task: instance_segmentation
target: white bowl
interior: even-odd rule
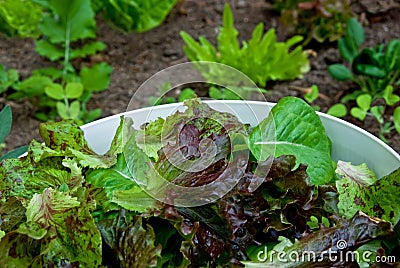
[[[345,121],[323,113],[318,113],[329,137],[332,142],[332,157],[335,161],[340,160],[357,164],[366,163],[376,174],[379,177],[386,175],[400,167],[400,155],[396,153],[393,149],[376,137],[360,128]],[[110,146],[116,130],[119,124],[121,115],[133,118],[135,128],[139,128],[142,124],[156,119],[159,117],[165,117],[175,112],[184,108],[182,103],[169,104],[139,109],[108,117],[92,122],[81,127],[89,144],[95,152],[102,154],[106,152]],[[238,116],[243,123],[247,123],[254,125],[267,116],[274,103],[251,101],[234,101],[230,100],[222,101],[213,101],[203,101],[214,109],[223,112],[229,112]]]

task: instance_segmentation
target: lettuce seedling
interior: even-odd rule
[[[162,23],[175,5],[178,0],[132,0],[128,1],[124,0],[108,0],[104,1],[98,0],[92,0],[92,6],[95,6],[97,12],[102,13],[105,17],[107,19],[116,26],[126,32],[136,31],[137,32],[144,32],[156,27]]]
[[[373,115],[378,121],[381,127],[380,135],[384,140],[383,133],[392,128],[391,123],[387,124],[381,120],[383,112],[386,107],[380,108],[373,106],[374,101],[381,98],[385,101],[386,106],[393,106],[400,102],[400,98],[397,93],[400,83],[400,39],[393,39],[386,45],[380,44],[372,48],[361,48],[365,38],[362,26],[355,18],[348,20],[345,36],[338,41],[338,48],[341,56],[348,64],[351,68],[339,63],[329,66],[328,71],[333,78],[339,81],[344,81],[349,80],[355,82],[359,87],[359,89],[343,97],[341,102],[345,103],[351,100],[356,101],[358,107],[353,107],[350,112],[352,116],[362,121],[369,114]]]
[[[345,25],[348,19],[352,17],[349,1],[347,0],[314,0],[310,1],[298,0],[274,0],[274,8],[280,12],[281,16],[280,18],[282,23],[290,33],[306,36],[306,38],[303,44],[307,44],[313,39],[321,43],[327,41],[332,42],[340,38],[345,33]]]
[[[17,70],[15,69],[10,69],[6,70],[6,68],[2,65],[0,63],[0,93],[2,93],[15,86],[19,79],[19,74]]]
[[[190,61],[205,61],[221,63],[231,66],[244,73],[258,85],[265,87],[267,81],[274,80],[291,80],[297,78],[301,78],[303,74],[309,71],[309,65],[308,56],[301,46],[292,47],[302,41],[304,37],[298,36],[294,36],[285,42],[277,42],[277,38],[274,29],[270,29],[267,33],[263,34],[264,26],[261,22],[253,31],[252,37],[248,42],[244,42],[241,48],[237,37],[238,32],[234,27],[234,20],[232,12],[228,4],[226,4],[224,9],[223,18],[223,25],[220,29],[217,39],[218,43],[218,50],[207,40],[203,37],[199,37],[199,42],[196,42],[190,35],[183,31],[180,33],[186,45],[183,49]],[[219,74],[228,78],[232,76],[230,73]],[[206,79],[209,74],[202,72]]]
[[[29,0],[4,0],[0,2],[0,31],[9,37],[12,37],[16,36],[24,38],[32,37],[33,38],[37,38],[40,33],[38,26],[43,16],[43,12],[41,7],[35,1]]]

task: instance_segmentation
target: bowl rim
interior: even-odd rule
[[[373,140],[389,152],[400,162],[400,154],[398,153],[391,147],[380,139],[369,132],[349,122],[322,112],[316,112],[318,116],[328,120],[330,120],[343,125],[356,131],[364,135]],[[123,116],[128,116],[133,113],[150,111],[154,109],[161,109],[165,107],[175,108],[184,106],[184,102],[176,102],[178,103],[162,104],[163,105],[145,107],[124,112],[105,117],[86,124],[81,126],[81,128],[84,132],[86,128],[89,128],[98,124],[104,123],[109,120],[114,120]],[[220,103],[225,104],[249,104],[250,106],[255,105],[263,105],[272,108],[277,103],[271,102],[247,100],[202,100],[203,103],[210,104],[216,104]]]

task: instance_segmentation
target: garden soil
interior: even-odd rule
[[[108,90],[94,95],[88,105],[91,109],[102,108],[102,117],[124,112],[132,96],[141,84],[156,73],[170,66],[188,61],[183,51],[183,42],[178,33],[182,30],[197,38],[200,34],[215,44],[217,31],[220,24],[225,0],[181,0],[162,25],[145,33],[124,33],[111,26],[100,17],[98,19],[98,39],[107,44],[107,49],[101,55],[74,62],[77,68],[105,60],[109,62],[114,69]],[[357,86],[353,84],[334,81],[328,74],[327,69],[330,64],[341,62],[335,43],[322,44],[311,43],[305,48],[316,52],[310,58],[311,70],[301,79],[285,82],[272,82],[267,85],[268,92],[265,96],[267,100],[275,102],[287,95],[303,97],[303,89],[310,87],[314,84],[318,86],[321,94],[314,104],[320,106],[321,111],[326,112],[329,107],[339,101],[341,97]],[[392,38],[400,38],[400,5],[398,1],[383,0],[379,1],[363,0],[353,2],[352,8],[362,22],[366,33],[365,47],[389,42]],[[227,2],[231,3],[240,40],[248,40],[255,26],[262,21],[267,28],[274,27],[281,42],[290,36],[280,23],[278,14],[272,10],[270,2],[263,0],[233,0]],[[0,36],[0,63],[9,68],[17,68],[22,78],[28,77],[32,70],[54,64],[39,56],[34,50],[34,41],[29,39],[7,39]],[[28,100],[8,101],[5,94],[0,97],[0,108],[8,103],[12,106],[13,116],[13,125],[11,134],[6,140],[7,150],[29,143],[33,139],[39,139],[38,127],[40,122],[34,118],[35,106]],[[367,130],[375,135],[379,134],[379,126],[374,118],[369,115],[363,123],[349,116],[344,119]],[[392,134],[386,136],[390,146],[400,153],[400,135],[392,130]],[[148,96],[155,94],[156,88],[153,92],[148,92],[147,96],[135,96],[135,100],[142,106],[148,105]],[[385,117],[390,120],[390,109]]]

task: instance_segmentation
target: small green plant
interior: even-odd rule
[[[53,67],[35,70],[31,76],[14,87],[17,92],[11,95],[10,98],[35,97],[37,102],[36,104],[41,111],[35,115],[40,119],[45,121],[54,119],[58,116],[64,119],[79,119],[85,122],[91,121],[101,116],[101,109],[96,109],[89,112],[86,108],[86,104],[93,93],[105,90],[108,86],[112,68],[105,61],[89,67],[84,67],[79,70],[73,66],[72,61],[78,58],[84,58],[97,53],[105,49],[105,43],[93,40],[96,36],[96,24],[90,0],[50,0],[48,1],[38,1],[46,11],[43,19],[39,26],[43,38],[35,42],[36,51],[42,56],[59,63],[61,68]]]
[[[267,91],[263,89],[248,87],[229,87],[229,88],[211,85],[208,85],[208,97],[213,99],[220,100],[241,100],[245,97],[250,96],[252,92],[257,92],[266,93]],[[158,105],[172,103],[180,102],[197,97],[195,90],[189,87],[184,88],[179,92],[177,97],[172,96],[165,94],[172,88],[170,80],[159,87],[158,90],[160,93],[160,97],[149,97],[149,105]]]
[[[270,29],[267,33],[263,35],[264,25],[261,23],[254,29],[252,37],[248,42],[243,42],[241,48],[237,37],[238,32],[234,27],[234,19],[229,5],[225,4],[223,16],[223,25],[220,30],[217,38],[218,44],[218,51],[205,37],[199,37],[199,42],[197,42],[188,34],[182,31],[180,34],[186,44],[184,50],[190,61],[204,61],[215,62],[225,64],[235,68],[242,72],[252,79],[258,85],[265,87],[267,82],[271,80],[289,80],[301,77],[305,73],[309,71],[309,66],[308,55],[300,45],[291,50],[293,46],[304,39],[300,36],[295,36],[284,42],[277,42],[277,38],[274,29]],[[225,73],[223,75],[229,78],[229,74]]]
[[[248,87],[240,86],[236,87],[230,86],[229,88],[225,87],[211,86],[209,88],[209,97],[213,99],[222,100],[241,100],[249,98],[251,96],[252,92],[256,92],[267,93],[266,89],[262,89],[255,87]]]
[[[353,117],[363,121],[367,115],[373,116],[381,126],[380,137],[384,140],[384,134],[388,133],[396,127],[390,122],[385,122],[383,116],[387,106],[394,106],[400,102],[400,97],[396,94],[400,85],[400,39],[391,40],[386,46],[382,44],[372,48],[361,48],[365,38],[362,26],[353,18],[348,21],[345,36],[338,41],[338,45],[339,51],[342,57],[348,64],[350,68],[342,64],[334,64],[328,67],[328,71],[333,78],[339,81],[351,80],[359,86],[360,88],[348,94],[342,98],[342,104],[337,104],[341,111],[346,108],[343,103],[354,100],[358,106],[351,108],[350,113]],[[386,105],[374,105],[377,99],[383,99]]]
[[[316,85],[312,85],[309,91],[304,95],[304,99],[310,104],[314,102],[318,97],[319,93],[319,90],[317,86]]]
[[[142,32],[147,31],[157,26],[162,23],[177,2],[177,0],[100,0],[92,0],[92,5],[97,13],[102,13],[104,17],[120,29],[124,30],[125,32],[129,32],[133,31],[138,32]]]
[[[382,105],[371,106],[372,102],[372,97],[368,94],[362,94],[357,97],[356,102],[358,107],[351,107],[350,114],[354,117],[362,121],[366,118],[367,115],[373,116],[379,124],[380,128],[378,135],[383,141],[387,142],[386,137],[385,139],[385,134],[389,134],[391,131],[395,130],[400,134],[399,128],[397,127],[399,123],[399,119],[397,114],[397,119],[395,113],[400,107],[398,107],[394,110],[393,119],[394,123],[390,122],[385,122],[384,117],[386,107]]]
[[[395,128],[399,134],[400,132],[400,107],[396,107],[398,108],[395,108],[393,115],[393,120]]]
[[[27,146],[23,146],[15,149],[11,151],[6,154],[2,155],[2,153],[5,147],[5,141],[6,137],[10,134],[11,130],[12,122],[12,113],[10,105],[6,105],[0,112],[0,120],[1,124],[0,129],[0,161],[4,159],[17,157],[27,151]]]
[[[386,46],[381,44],[373,48],[368,48],[360,49],[365,39],[364,31],[361,25],[354,18],[348,21],[345,37],[338,40],[338,48],[341,56],[351,67],[351,69],[342,64],[334,64],[328,67],[328,71],[333,78],[339,81],[351,80],[358,84],[360,89],[350,96],[345,99],[354,98],[363,93],[369,93],[373,99],[382,97],[385,89],[389,86],[395,87],[400,85],[400,39],[391,40]]]
[[[157,98],[158,97],[150,97],[148,101],[150,105],[158,105],[171,103],[182,102],[188,99],[195,98],[196,94],[194,90],[190,88],[185,88],[180,91],[177,97],[170,96],[166,96],[166,93],[170,90],[171,90],[172,86],[170,81],[167,81],[157,89],[159,91],[161,96]]]
[[[313,85],[310,87],[305,87],[291,86],[291,88],[296,90],[303,94],[303,97],[306,102],[312,106],[315,111],[319,111],[320,110],[320,106],[318,105],[313,105],[313,104],[318,98],[322,96],[325,98],[327,98],[325,95],[321,94],[320,93],[317,85]]]
[[[327,114],[337,117],[343,117],[347,115],[347,107],[342,103],[337,103],[333,105],[328,109]]]
[[[37,38],[39,35],[38,25],[41,20],[43,16],[41,7],[33,1],[29,0],[2,0],[0,3],[0,31],[9,37],[19,36],[24,38],[29,37]]]
[[[209,89],[209,97],[213,99],[222,100],[239,100],[241,99],[240,95],[235,93],[232,89],[231,91],[229,88],[220,87],[212,86]]]
[[[6,91],[10,88],[14,86],[19,80],[19,75],[16,69],[12,69],[6,70],[4,66],[0,64],[0,94]]]
[[[321,216],[321,221],[315,216],[311,216],[309,221],[307,221],[307,225],[308,225],[310,229],[316,230],[320,229],[321,225],[322,225],[326,228],[330,227],[330,223],[327,217]]]
[[[282,23],[290,33],[306,36],[306,40],[302,44],[306,44],[313,39],[321,43],[327,41],[333,42],[344,35],[346,22],[352,17],[352,13],[350,9],[350,5],[348,0],[283,0],[274,0],[274,8],[281,13],[281,19]]]

